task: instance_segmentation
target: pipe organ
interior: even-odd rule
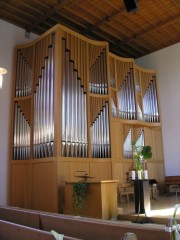
[[[61,25],[57,25],[30,44],[16,47],[16,53],[14,74],[13,111],[11,157],[11,205],[49,211],[63,211],[63,191],[64,181],[77,181],[76,172],[84,172],[94,177],[90,181],[97,181],[109,179],[121,179],[126,169],[130,168],[130,162],[133,158],[131,142],[135,140],[140,143],[152,145],[153,149],[162,144],[161,137],[161,124],[160,120],[156,74],[155,71],[143,69],[136,65],[134,59],[124,59],[109,52],[108,43],[91,40]],[[154,151],[154,164],[159,161],[159,168],[163,163],[163,154],[162,150]],[[24,188],[29,188],[26,192]]]

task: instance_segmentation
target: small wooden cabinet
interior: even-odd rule
[[[117,186],[118,180],[108,180],[104,181],[88,183],[87,182],[88,186],[87,193],[83,207],[78,209],[73,210],[73,182],[66,183],[65,188],[65,208],[64,213],[67,214],[74,214],[82,216],[98,218],[106,219],[110,219],[115,216],[117,215]]]

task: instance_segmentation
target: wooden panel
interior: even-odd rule
[[[145,145],[149,145],[152,146],[152,128],[144,127],[145,142]]]
[[[112,176],[111,163],[90,163],[90,176],[91,176],[95,177],[91,180],[94,182],[100,181],[103,180],[107,180],[108,178],[108,180],[112,179]]]
[[[101,185],[101,190],[102,208],[102,218],[105,219],[109,219],[117,216],[117,183],[111,182],[102,182]]]
[[[119,180],[119,183],[123,183],[124,182],[123,179],[123,163],[112,163],[112,179],[115,179]]]
[[[159,184],[162,183],[164,183],[165,175],[164,168],[164,164],[162,163],[155,163],[155,173],[157,181]]]
[[[57,190],[55,168],[55,163],[53,162],[41,162],[39,163],[33,163],[32,166],[32,208],[35,209],[53,212],[57,212]]]
[[[64,162],[58,161],[58,182],[63,182],[65,181],[70,182],[78,181],[81,179],[76,177],[76,176],[87,173],[89,176],[89,163],[85,162],[80,162],[76,160],[72,161],[74,162]]]
[[[149,179],[156,179],[156,176],[154,168],[154,163],[153,163],[149,161],[148,160],[147,165],[148,175]]]
[[[57,171],[57,175],[58,183],[64,182],[66,181],[70,181],[70,175],[69,168],[70,162],[62,162],[59,160],[58,159]]]
[[[144,127],[145,144],[146,145],[148,145],[152,147],[152,159],[154,160],[156,157],[156,149],[154,145],[157,143],[153,141],[155,141],[155,139],[153,137],[153,129],[148,127]]]
[[[27,162],[26,164],[22,162],[19,164],[13,164],[11,170],[12,168],[11,183],[11,190],[12,188],[11,195],[11,202],[12,206],[27,208],[30,208],[30,166]]]
[[[122,129],[122,125],[118,122],[112,122],[111,135],[111,144],[112,154],[112,158],[120,158],[122,159],[123,154],[122,133],[123,135]]]
[[[154,150],[153,153],[156,155],[153,158],[157,161],[163,161],[163,149],[162,134],[161,128],[153,128],[152,136],[153,138],[153,146],[152,146]]]
[[[86,173],[89,174],[89,163],[79,162],[70,162],[68,172],[69,170],[70,181],[78,181],[83,179],[80,178],[75,177]]]

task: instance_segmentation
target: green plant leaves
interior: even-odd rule
[[[142,155],[144,159],[148,159],[152,157],[152,151],[151,146],[143,146],[141,153],[141,155]]]
[[[76,182],[78,183],[74,183],[73,186],[73,207],[74,209],[78,208],[82,208],[85,198],[87,191],[87,183],[83,182]]]

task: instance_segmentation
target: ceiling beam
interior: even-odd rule
[[[59,0],[61,1],[57,1],[59,2],[53,6],[52,9],[51,9],[44,14],[43,14],[35,21],[31,24],[27,26],[26,27],[27,31],[31,32],[34,29],[40,24],[47,20],[47,19],[58,11],[62,9],[63,7],[69,3],[69,0]]]

